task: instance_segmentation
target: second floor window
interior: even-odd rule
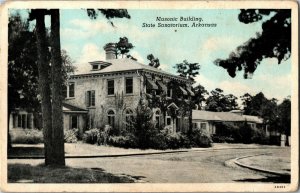
[[[125,87],[126,85],[125,92],[127,94],[132,94],[133,92],[133,78],[126,78],[126,83]]]
[[[170,97],[171,99],[172,95],[172,89],[168,88],[167,91],[167,97]]]
[[[68,97],[71,97],[69,98],[74,97],[75,97],[75,83],[73,82],[71,83],[69,83]]]
[[[107,94],[110,95],[114,95],[114,80],[107,80]]]
[[[87,101],[87,105],[88,107],[92,107],[95,106],[95,90],[94,90],[87,91],[87,95],[86,93],[87,97],[86,95]]]

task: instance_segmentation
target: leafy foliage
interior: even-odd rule
[[[11,131],[11,137],[12,143],[21,144],[34,144],[43,143],[43,134],[41,130],[35,129],[21,129],[23,130],[16,129]]]
[[[210,134],[205,130],[197,128],[193,128],[191,133],[190,134],[190,139],[192,146],[197,147],[211,147],[212,145],[212,140]]]
[[[247,78],[254,72],[263,59],[268,58],[277,58],[279,65],[282,60],[286,60],[290,57],[291,53],[291,9],[242,9],[238,17],[240,22],[242,22],[246,24],[260,21],[266,17],[270,16],[270,18],[263,22],[262,27],[262,33],[257,33],[255,37],[250,39],[242,45],[237,48],[235,52],[232,52],[229,56],[229,58],[224,60],[220,59],[215,60],[215,64],[227,70],[228,74],[232,77],[236,77],[236,71],[244,70],[244,77]]]
[[[216,90],[211,91],[211,96],[209,96],[206,100],[206,104],[205,109],[209,111],[222,112],[220,111],[227,112],[233,110],[239,107],[236,101],[237,99],[238,98],[231,94],[225,95],[223,94],[223,90],[219,88],[214,89]]]
[[[153,54],[149,54],[147,57],[148,60],[150,61],[149,66],[154,66],[152,67],[158,68],[160,65],[159,59],[154,57]]]
[[[9,18],[9,23],[8,27],[9,33],[8,60],[8,104],[10,109],[21,107],[26,108],[30,107],[34,110],[39,111],[40,109],[40,100],[39,102],[40,95],[38,89],[38,79],[37,56],[37,49],[36,42],[35,31],[30,31],[29,26],[29,22],[22,19],[21,15],[17,13],[16,15],[11,15]],[[73,65],[74,61],[70,58],[65,50],[62,50],[63,76],[63,84],[66,84],[69,74],[73,73],[76,69]],[[48,52],[48,57],[50,62],[50,52]],[[45,43],[49,45],[49,41]],[[50,80],[50,73],[49,78]]]
[[[202,108],[203,104],[206,100],[205,96],[209,94],[208,91],[201,85],[199,84],[193,88],[195,96],[192,96],[192,100],[195,105],[195,109],[197,110],[200,110]]]
[[[83,136],[82,140],[86,143],[93,144],[97,143],[99,134],[100,134],[100,130],[96,128],[92,129],[89,130],[84,132],[86,133],[83,134]]]
[[[99,12],[103,15],[104,15],[106,19],[110,22],[112,26],[114,26],[113,21],[112,23],[111,19],[116,18],[125,18],[129,19],[131,18],[127,10],[125,9],[87,9],[87,13],[90,18],[93,19],[97,19],[98,15],[99,17]]]
[[[194,81],[194,78],[199,74],[200,66],[198,63],[190,63],[186,60],[185,60],[181,63],[179,63],[174,66],[174,67],[177,71],[178,74],[179,72],[179,76],[184,77],[190,80]]]
[[[65,129],[64,132],[64,142],[69,143],[76,143],[78,140],[78,129],[74,128],[76,129]]]
[[[128,55],[128,56],[129,58],[133,57],[129,55],[128,54],[130,50],[134,47],[132,44],[133,43],[130,43],[127,37],[120,37],[119,42],[116,43],[116,55],[122,55],[122,59],[124,55]]]
[[[8,31],[8,97],[8,108],[11,109],[18,107],[29,107],[38,108],[39,104],[38,97],[38,83],[37,56],[36,41],[34,32],[29,31],[29,22],[22,19],[20,14],[18,14],[9,16]]]
[[[291,135],[291,102],[289,98],[285,98],[282,103],[278,105],[278,109],[279,121],[280,130],[283,134],[284,133],[289,136]]]

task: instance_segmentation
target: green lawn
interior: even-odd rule
[[[21,182],[32,183],[131,183],[135,180],[127,176],[118,176],[108,173],[106,173],[103,169],[99,168],[81,168],[59,167],[53,167],[41,165],[33,166],[29,164],[8,164],[8,182],[11,183]]]

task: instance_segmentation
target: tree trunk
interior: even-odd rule
[[[60,26],[59,9],[51,9],[50,14],[51,12],[51,68],[52,90],[52,139],[53,153],[54,163],[51,164],[60,165],[65,165],[64,144],[63,122],[62,103],[62,96],[61,92],[62,88],[62,61],[61,57],[60,38]]]
[[[44,146],[45,152],[45,164],[48,165],[53,163],[54,157],[52,156],[53,152],[52,143],[51,144],[52,138],[52,127],[51,104],[51,95],[49,79],[49,63],[47,60],[47,47],[46,32],[44,19],[46,10],[38,9],[35,10],[36,16],[36,31],[37,43],[38,61],[39,83],[39,92],[41,96],[42,117],[43,121]]]

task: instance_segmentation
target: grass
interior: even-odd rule
[[[52,166],[48,166],[40,165],[34,166],[27,164],[8,164],[8,182],[11,183],[25,182],[30,183],[131,183],[135,180],[127,176],[118,176],[108,173],[106,173],[103,169],[99,168],[90,168],[92,169],[84,168],[57,167]]]

